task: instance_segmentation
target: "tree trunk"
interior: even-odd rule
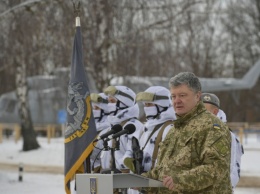
[[[110,41],[110,37],[109,33],[112,29],[111,28],[111,13],[111,8],[107,0],[99,0],[95,2],[95,6],[94,7],[96,15],[96,35],[95,56],[95,78],[97,85],[97,89],[101,90],[107,86],[109,78],[108,79],[109,71],[109,67],[108,69],[109,61],[109,50],[111,45]]]
[[[36,134],[34,130],[31,118],[31,116],[28,101],[28,87],[26,77],[26,69],[24,64],[20,64],[19,62],[15,61],[17,65],[16,82],[16,87],[17,87],[16,91],[18,103],[18,110],[21,122],[21,132],[23,139],[23,146],[22,151],[27,151],[39,148],[40,146],[37,141],[36,136]]]

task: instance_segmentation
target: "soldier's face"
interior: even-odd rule
[[[101,110],[100,107],[99,107],[95,105],[93,106],[93,110]]]
[[[189,88],[188,86],[183,84],[184,85],[176,86],[178,87],[173,87],[170,89],[171,93],[172,102],[176,113],[177,115],[181,116],[186,114],[192,110],[200,100],[200,98],[201,92],[196,93]]]
[[[108,102],[111,103],[116,103],[117,101],[117,99],[112,96],[109,96],[108,98]]]
[[[156,106],[152,103],[144,103],[145,108],[146,107],[149,107]]]
[[[219,110],[216,106],[213,105],[208,103],[204,103],[205,108],[210,112],[215,115],[217,115],[217,114]]]

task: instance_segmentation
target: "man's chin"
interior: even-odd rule
[[[181,111],[181,113],[177,113],[176,111],[176,115],[180,116],[180,117],[184,115]]]
[[[185,114],[183,109],[181,108],[178,109],[178,107],[175,111],[177,115],[181,115],[180,116]]]

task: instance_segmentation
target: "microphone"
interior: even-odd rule
[[[113,134],[120,132],[122,130],[122,126],[119,124],[115,124],[117,125],[112,126],[111,130],[95,139],[93,142],[96,142],[100,140],[100,139],[104,139]]]
[[[113,135],[112,136],[111,138],[107,138],[106,141],[108,141],[112,139],[114,139],[121,136],[121,135],[128,134],[133,134],[136,130],[136,128],[134,124],[129,124],[125,126],[124,130],[121,131]]]

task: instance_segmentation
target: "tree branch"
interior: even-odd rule
[[[28,0],[28,1],[21,3],[11,8],[0,14],[0,18],[5,15],[9,13],[10,12],[15,11],[15,10],[26,6],[30,4],[42,1],[46,1],[44,0]]]

